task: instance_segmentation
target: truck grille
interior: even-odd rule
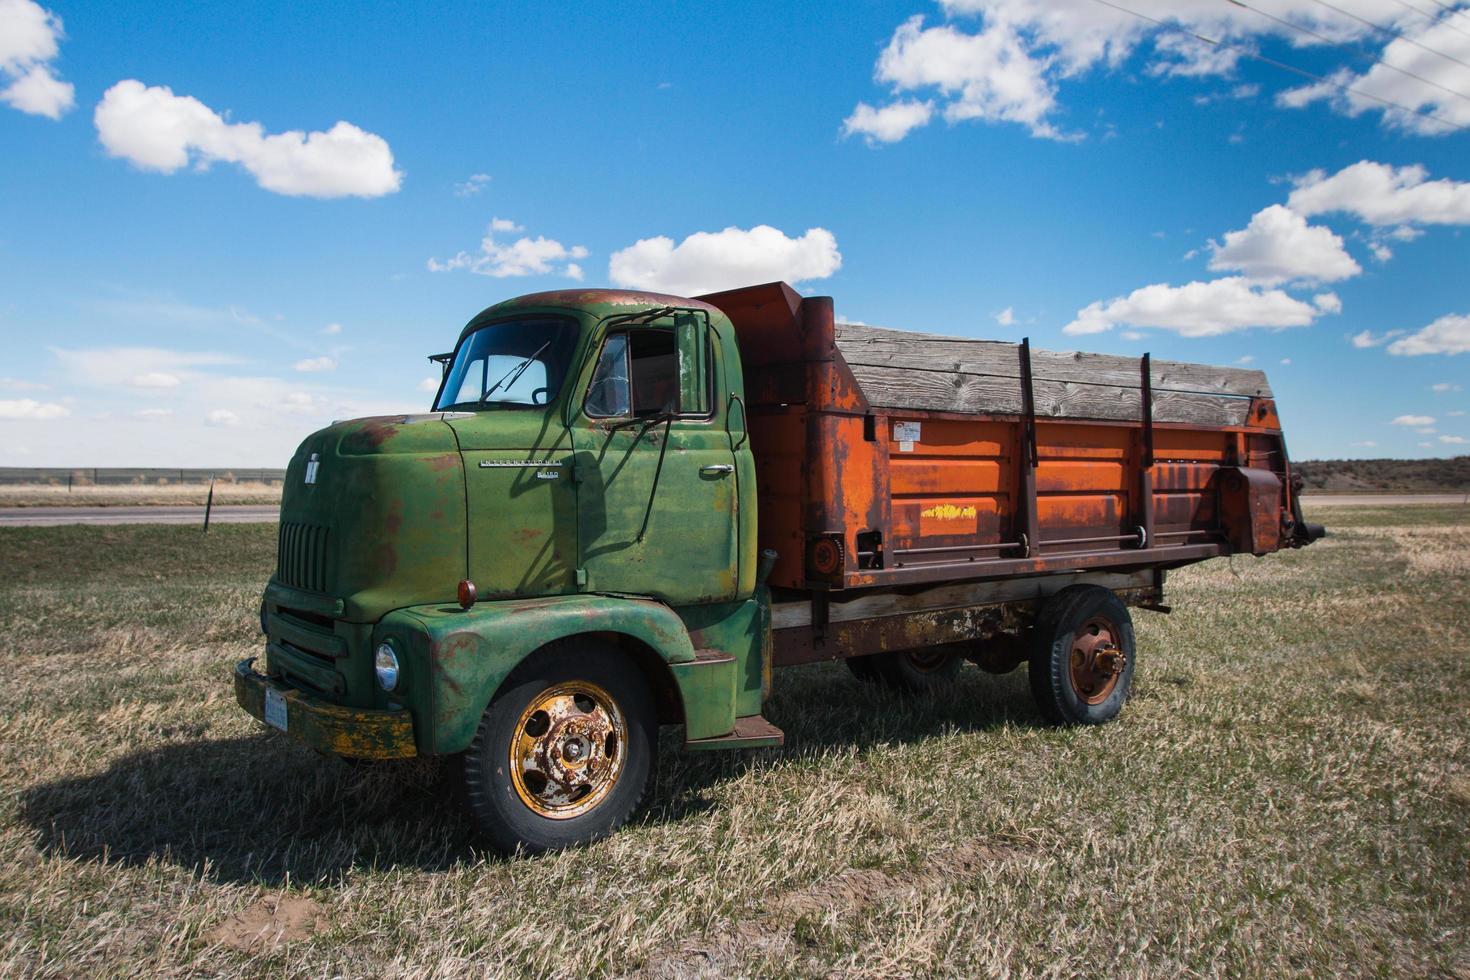
[[[277,581],[284,585],[317,592],[327,592],[329,529],[325,527],[284,521],[280,526],[279,535]]]

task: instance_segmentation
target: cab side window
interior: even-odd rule
[[[604,343],[585,401],[586,414],[595,418],[627,415],[640,416],[665,413],[704,415],[708,413],[708,399],[702,385],[693,404],[681,405],[680,374],[680,355],[673,330],[646,327],[626,332],[610,334]],[[696,377],[704,378],[702,370]]]
[[[628,413],[630,401],[628,358],[628,336],[625,332],[609,335],[603,346],[585,401],[585,411],[590,417],[605,417],[624,415]]]
[[[679,392],[678,361],[673,332],[659,329],[646,329],[630,335],[631,377],[634,415],[679,412]]]

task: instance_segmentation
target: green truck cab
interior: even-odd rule
[[[780,744],[781,734],[758,719],[767,671],[769,600],[758,582],[754,465],[745,426],[739,349],[729,319],[708,304],[654,294],[590,291],[536,294],[491,306],[469,322],[445,363],[444,378],[432,413],[341,422],[307,437],[288,466],[281,512],[279,566],[264,595],[265,673],[248,660],[235,670],[236,696],[245,710],[317,749],[349,758],[460,757],[471,813],[487,839],[503,848],[545,849],[595,838],[614,829],[642,800],[659,724],[681,724],[690,747]]]
[[[1167,570],[1218,556],[1302,547],[1325,533],[1304,521],[1274,398],[1263,372],[1078,353],[837,323],[831,301],[772,283],[692,299],[620,290],[550,291],[501,302],[472,318],[448,355],[432,412],[341,422],[307,437],[287,468],[276,570],[261,603],[266,655],[236,665],[235,693],[245,711],[321,752],[357,759],[449,757],[475,826],[497,848],[538,852],[610,834],[637,808],[650,781],[660,725],[680,725],[689,749],[775,746],[785,736],[762,716],[773,668],[841,658],[858,679],[912,691],[951,682],[965,659],[998,674],[1025,664],[1040,716],[1051,723],[1098,724],[1119,715],[1138,663],[1129,608],[1162,610]]]

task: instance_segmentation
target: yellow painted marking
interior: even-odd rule
[[[920,533],[924,536],[968,536],[978,533],[978,508],[974,505],[958,505],[945,503],[934,505],[921,510]]]
[[[920,515],[924,518],[942,520],[952,520],[975,519],[977,515],[977,509],[974,505],[960,506],[949,504],[940,504],[923,510]]]

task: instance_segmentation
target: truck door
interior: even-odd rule
[[[575,592],[577,548],[575,489],[567,464],[574,451],[557,402],[561,387],[569,382],[578,331],[574,320],[557,317],[525,317],[492,322],[464,339],[435,407],[454,413],[448,422],[455,431],[463,457],[468,521],[465,561],[469,578],[476,584],[482,597],[547,595]]]
[[[720,365],[704,319],[683,315],[604,331],[573,431],[577,475],[579,559],[587,590],[654,595],[673,605],[730,600],[736,596],[739,515],[735,462],[721,407],[713,395]]]

